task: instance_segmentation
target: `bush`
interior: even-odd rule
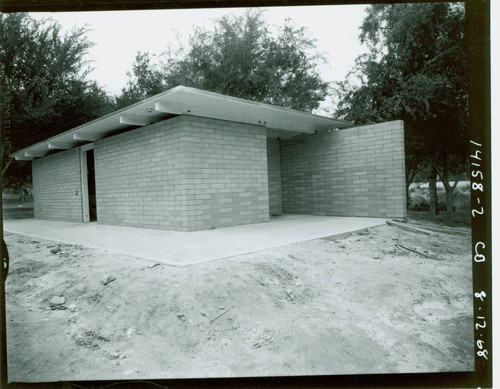
[[[420,201],[410,203],[409,209],[411,210],[418,211],[423,211],[428,212],[430,208],[430,206],[429,202],[421,199],[418,200]]]
[[[410,185],[409,194],[409,209],[417,211],[429,211],[430,205],[428,189],[424,187],[421,187],[420,183]]]
[[[421,183],[415,183],[410,186],[409,193],[409,210],[418,211],[429,211],[430,207],[430,203],[428,186]],[[464,210],[470,210],[470,187],[467,182],[460,182],[454,191],[454,204],[453,211]],[[446,211],[446,193],[444,188],[441,184],[437,186],[438,206],[438,211],[442,212]]]

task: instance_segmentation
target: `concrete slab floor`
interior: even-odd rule
[[[179,232],[106,225],[95,223],[77,223],[31,219],[4,220],[4,231],[70,244],[81,244],[88,247],[102,249],[151,261],[176,266],[185,266],[249,253],[298,242],[340,235],[384,224],[386,219],[374,218],[297,215],[284,215],[277,217],[273,217],[270,222],[193,232]]]

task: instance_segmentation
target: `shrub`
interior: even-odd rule
[[[429,211],[430,207],[429,201],[424,198],[419,198],[416,200],[411,200],[409,208],[410,210],[419,211]]]

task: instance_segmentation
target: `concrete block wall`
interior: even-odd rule
[[[98,223],[160,229],[188,230],[187,210],[188,212],[187,191],[181,187],[186,183],[185,164],[185,145],[182,141],[183,136],[181,116],[94,142],[94,148],[96,187],[97,219]]]
[[[183,231],[199,230],[265,221],[269,219],[265,128],[262,127],[185,115],[98,141],[94,144],[96,179],[97,219],[100,223]]]
[[[269,200],[269,214],[273,216],[282,215],[282,201],[281,178],[280,144],[277,138],[267,138],[267,153]]]
[[[182,188],[187,194],[189,230],[199,230],[269,221],[269,201],[267,171],[266,135],[264,126],[259,126],[193,116],[184,116],[183,141],[185,148],[185,165],[186,181]]]
[[[83,222],[82,196],[81,189],[82,185],[81,180],[80,153],[80,149],[76,148],[61,152],[38,159],[33,160],[32,165],[34,209],[34,218],[78,222]]]
[[[283,213],[343,216],[380,217],[406,217],[405,167],[404,144],[404,130],[402,120],[378,124],[351,128],[327,133],[297,136],[281,142],[281,160],[283,207]]]

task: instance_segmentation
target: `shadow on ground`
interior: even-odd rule
[[[33,218],[34,214],[33,201],[21,201],[18,199],[3,199],[2,204],[3,215],[3,219],[18,219]]]

